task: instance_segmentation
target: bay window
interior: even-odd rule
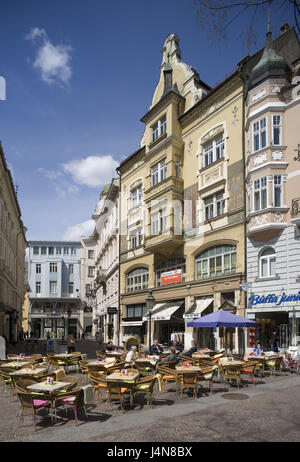
[[[153,142],[166,132],[166,115],[165,115],[155,123],[152,127],[152,140]]]
[[[253,123],[253,151],[256,151],[266,147],[267,142],[266,141],[266,117],[265,117],[256,122]]]
[[[254,211],[258,211],[267,208],[267,177],[262,177],[262,178],[255,180],[254,181]]]
[[[161,182],[166,179],[166,169],[165,160],[162,160],[153,166],[151,172],[152,182],[152,186],[153,186]]]
[[[282,136],[281,121],[281,115],[273,115],[272,118],[272,136],[273,134],[272,140],[272,144],[275,145],[281,145],[282,143],[282,139],[281,141]]]

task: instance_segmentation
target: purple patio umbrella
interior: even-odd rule
[[[217,311],[187,323],[188,327],[244,327],[256,327],[256,322],[249,319],[230,313],[232,312],[221,310],[221,309]]]

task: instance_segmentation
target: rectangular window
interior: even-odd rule
[[[50,272],[54,273],[52,272],[55,272],[56,274],[57,270],[57,263],[50,263]]]
[[[57,281],[50,281],[50,293],[57,293]]]
[[[59,255],[62,253],[61,248],[62,247],[57,247],[56,250],[56,254]]]
[[[223,136],[221,136],[210,142],[204,146],[204,167],[205,167],[216,161],[220,159],[224,156],[224,141]]]
[[[94,257],[94,250],[88,250],[88,259],[93,259]]]
[[[88,269],[88,276],[90,277],[94,277],[95,273],[95,267],[93,266],[89,266]]]
[[[39,253],[39,247],[33,247],[33,253],[34,255],[38,255]]]
[[[266,147],[266,118],[265,118],[253,123],[253,151],[256,151],[265,147]]]
[[[135,248],[142,245],[142,235],[141,230],[140,230],[133,232],[131,235],[131,248]]]
[[[280,145],[282,144],[281,137],[282,130],[281,127],[281,116],[279,115],[273,115],[272,118],[272,122],[273,138],[272,143],[273,141],[273,145]]]
[[[69,253],[69,248],[68,247],[64,247],[63,251],[64,255],[68,255]]]
[[[40,282],[36,282],[36,293],[39,294],[41,293],[41,283]]]
[[[131,196],[131,206],[132,208],[138,205],[142,202],[142,186],[140,185],[132,191]]]
[[[152,126],[152,140],[153,142],[166,132],[166,115],[165,115]]]
[[[41,274],[41,264],[36,264],[36,274]]]
[[[281,207],[282,205],[282,175],[274,175],[274,206],[277,207]]]
[[[68,269],[69,271],[69,275],[74,273],[74,265],[73,264],[69,264]]]
[[[73,294],[74,290],[74,287],[73,282],[69,282],[68,287],[68,292],[69,294]]]
[[[263,177],[263,178],[255,180],[254,181],[254,210],[257,211],[267,208],[267,177]]]
[[[54,255],[54,247],[49,247],[48,250],[48,254],[50,255]]]
[[[75,247],[71,247],[71,255],[76,255],[76,253],[77,249]]]
[[[41,253],[42,255],[46,255],[47,251],[47,248],[43,246],[41,248]]]
[[[205,220],[209,220],[210,219],[221,215],[224,214],[225,208],[225,202],[224,195],[223,193],[219,193],[204,199],[205,209]]]
[[[165,231],[166,229],[167,220],[166,213],[166,209],[162,209],[157,212],[153,213],[151,216],[151,234],[155,235]]]
[[[159,162],[152,167],[152,173],[151,171],[152,181],[152,186],[153,186],[161,182],[166,179],[166,169],[165,160]]]

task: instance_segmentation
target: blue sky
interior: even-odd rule
[[[240,35],[247,25],[249,14],[244,14],[228,27],[228,42],[211,46],[206,39],[206,33],[198,26],[196,16],[197,3],[193,0],[154,0],[150,2],[133,0],[108,2],[92,0],[18,0],[2,0],[0,23],[0,75],[6,79],[6,101],[0,101],[0,139],[15,182],[18,186],[18,196],[28,240],[45,240],[78,239],[81,234],[88,235],[91,229],[91,217],[103,185],[110,181],[117,163],[139,148],[144,125],[139,120],[147,111],[158,80],[162,46],[167,35],[174,31],[179,37],[183,61],[197,69],[201,79],[211,86],[221,81],[233,71],[238,61],[248,54]],[[278,35],[280,25],[286,21],[293,23],[293,19],[286,11],[287,1],[277,0],[272,8],[272,22],[273,36]],[[261,10],[253,19],[257,32],[256,45],[250,49],[251,55],[264,45],[266,28],[267,14]]]

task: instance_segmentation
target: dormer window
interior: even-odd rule
[[[153,142],[166,132],[166,115],[165,115],[155,123],[152,127],[152,140]]]

